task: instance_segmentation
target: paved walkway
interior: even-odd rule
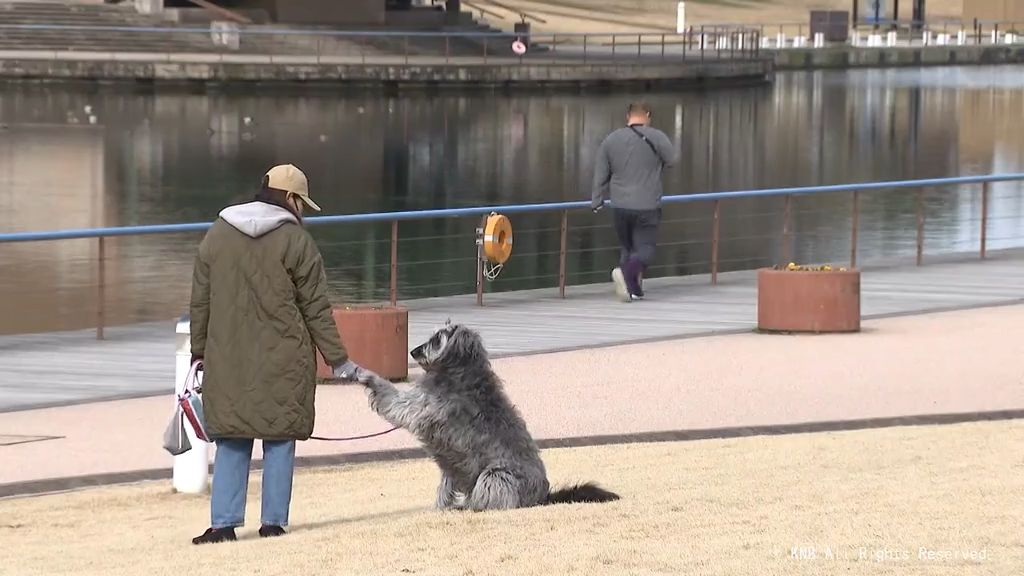
[[[508,356],[706,334],[752,330],[756,325],[756,274],[750,271],[719,275],[719,285],[711,286],[707,275],[647,280],[649,299],[629,305],[614,301],[610,284],[568,287],[566,301],[558,298],[556,289],[486,294],[484,308],[476,307],[474,295],[420,300],[402,303],[410,308],[410,349],[450,318],[480,330],[493,356]],[[92,401],[171,394],[174,381],[174,321],[106,330],[108,340],[96,342],[93,331],[0,337],[0,412]],[[862,312],[865,318],[1020,301],[1024,298],[1024,251],[994,253],[988,261],[931,262],[922,267],[907,266],[864,269],[862,281]]]
[[[799,429],[835,429],[879,425],[865,420],[934,417],[947,421],[986,418],[1024,418],[1024,365],[1024,304],[866,321],[861,334],[818,336],[783,336],[746,333],[497,359],[493,365],[542,446],[602,442],[602,437],[668,439],[734,434]],[[172,458],[160,448],[161,434],[171,411],[172,400],[166,396],[0,414],[0,496],[116,481],[168,477]],[[327,437],[360,435],[388,429],[386,423],[370,411],[361,386],[325,386],[318,389],[316,433]],[[340,443],[310,441],[299,443],[298,454],[302,463],[332,464],[407,454],[421,455],[416,443],[404,430],[376,438]]]

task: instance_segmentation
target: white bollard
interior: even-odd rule
[[[991,44],[997,44],[998,39],[997,36],[998,34],[994,29],[991,33]]]
[[[776,37],[776,46],[778,49],[785,48],[787,44],[786,37],[785,33],[779,32]]]
[[[887,35],[887,43],[888,47],[896,47],[898,38],[896,31],[890,31]]]
[[[960,47],[966,45],[966,31],[962,30],[957,33],[957,43]]]
[[[855,47],[860,46],[861,42],[860,35],[858,32],[854,32],[851,38],[851,45]]]
[[[208,484],[209,470],[209,443],[199,440],[186,420],[184,427],[192,448],[183,454],[173,457],[173,489],[178,492],[195,494],[205,492]],[[184,392],[185,381],[191,365],[190,325],[188,317],[186,316],[178,321],[176,328],[177,343],[175,373],[175,394]]]
[[[814,38],[814,48],[824,48],[824,34],[819,32],[820,33],[815,33]]]
[[[685,2],[680,1],[677,5],[677,34],[682,34],[686,31],[685,20]]]
[[[924,46],[928,46],[931,45],[932,41],[932,35],[930,31],[926,30],[923,33],[923,38],[922,36],[923,44]]]

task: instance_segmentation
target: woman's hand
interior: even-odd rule
[[[333,368],[333,376],[342,380],[352,382],[357,380],[359,372],[363,370],[349,359],[343,364]]]

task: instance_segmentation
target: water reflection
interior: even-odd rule
[[[328,214],[581,199],[588,197],[594,151],[606,133],[621,123],[626,101],[640,94],[420,94],[389,98],[372,93],[291,92],[268,90],[213,94],[145,93],[126,89],[6,85],[0,95],[0,222],[4,231],[210,220],[227,203],[247,199],[267,166],[292,161],[306,170],[315,197]],[[1024,111],[1024,67],[903,69],[781,74],[771,87],[644,95],[655,108],[655,121],[683,151],[681,162],[666,173],[666,190],[676,193],[1019,171],[1024,167],[1024,138],[1013,120]],[[0,332],[92,325],[95,317],[96,241],[0,246],[5,281],[0,284]],[[195,235],[109,240],[106,247],[107,304],[110,321],[126,322],[173,317],[185,307]],[[401,298],[472,291],[475,220],[453,220],[402,223],[399,254]],[[387,297],[390,229],[382,225],[313,230],[327,259],[335,299],[373,302]],[[727,202],[722,208],[722,269],[749,268],[781,259],[782,202],[776,198]],[[838,195],[799,198],[793,203],[794,259],[837,260],[849,256],[850,198]],[[913,193],[862,194],[860,246],[861,259],[913,253],[916,217]],[[517,253],[493,289],[551,286],[557,282],[558,216],[516,217]],[[668,208],[655,274],[707,272],[710,256],[710,205],[685,204]],[[946,251],[973,249],[979,235],[980,197],[974,190],[927,192],[927,250]],[[607,217],[578,213],[570,218],[571,282],[604,281],[616,253]],[[1001,184],[992,186],[990,236],[993,249],[1022,242],[1020,184]]]

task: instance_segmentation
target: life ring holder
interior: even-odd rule
[[[512,254],[513,234],[511,222],[507,217],[492,211],[484,220],[482,228],[477,228],[478,236],[477,243],[481,250],[480,258],[484,276],[490,281],[495,280]]]

